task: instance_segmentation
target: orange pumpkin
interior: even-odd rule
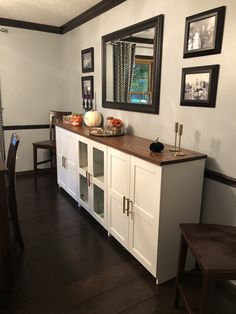
[[[118,127],[122,127],[123,125],[123,124],[122,120],[115,118],[113,120],[112,118],[111,124],[112,122],[112,126]]]

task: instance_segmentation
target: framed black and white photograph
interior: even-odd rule
[[[186,68],[182,68],[182,73],[181,98],[180,103],[183,106],[187,106],[210,107],[215,107],[218,80],[219,72],[219,65],[211,65],[205,66]]]
[[[186,58],[207,55],[220,53],[222,44],[223,32],[226,6],[221,7],[217,8],[194,15],[186,18],[185,30],[184,49],[184,53],[183,57]]]
[[[89,72],[93,72],[94,70],[94,48],[92,47],[90,48],[88,48],[81,51],[81,56],[82,68],[82,72],[84,73]]]
[[[82,88],[82,98],[87,99],[93,99],[94,97],[94,91],[93,76],[86,76],[81,78]]]

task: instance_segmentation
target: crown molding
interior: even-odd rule
[[[54,26],[43,24],[36,23],[24,21],[17,20],[11,19],[1,18],[0,16],[0,25],[12,27],[25,29],[39,31],[46,32],[50,33],[61,34],[61,27]]]
[[[71,20],[60,27],[56,26],[36,23],[18,20],[3,18],[0,17],[0,25],[19,28],[25,29],[45,32],[57,34],[64,34],[77,27],[102,14],[116,6],[128,0],[102,0],[100,2],[81,14]]]

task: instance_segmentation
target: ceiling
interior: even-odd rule
[[[18,20],[36,23],[57,26],[61,26],[63,25],[75,17],[79,15],[98,3],[102,0],[0,0],[0,17],[3,18]]]

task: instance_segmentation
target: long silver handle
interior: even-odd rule
[[[89,173],[90,172],[86,171],[86,178],[87,184],[89,187]]]
[[[125,204],[126,198],[127,197],[123,196],[123,212],[124,214],[126,209],[125,208]]]
[[[63,155],[62,157],[62,167],[65,168],[66,168],[66,159]]]
[[[127,217],[129,217],[129,213],[131,213],[129,211],[130,201],[127,197]]]

